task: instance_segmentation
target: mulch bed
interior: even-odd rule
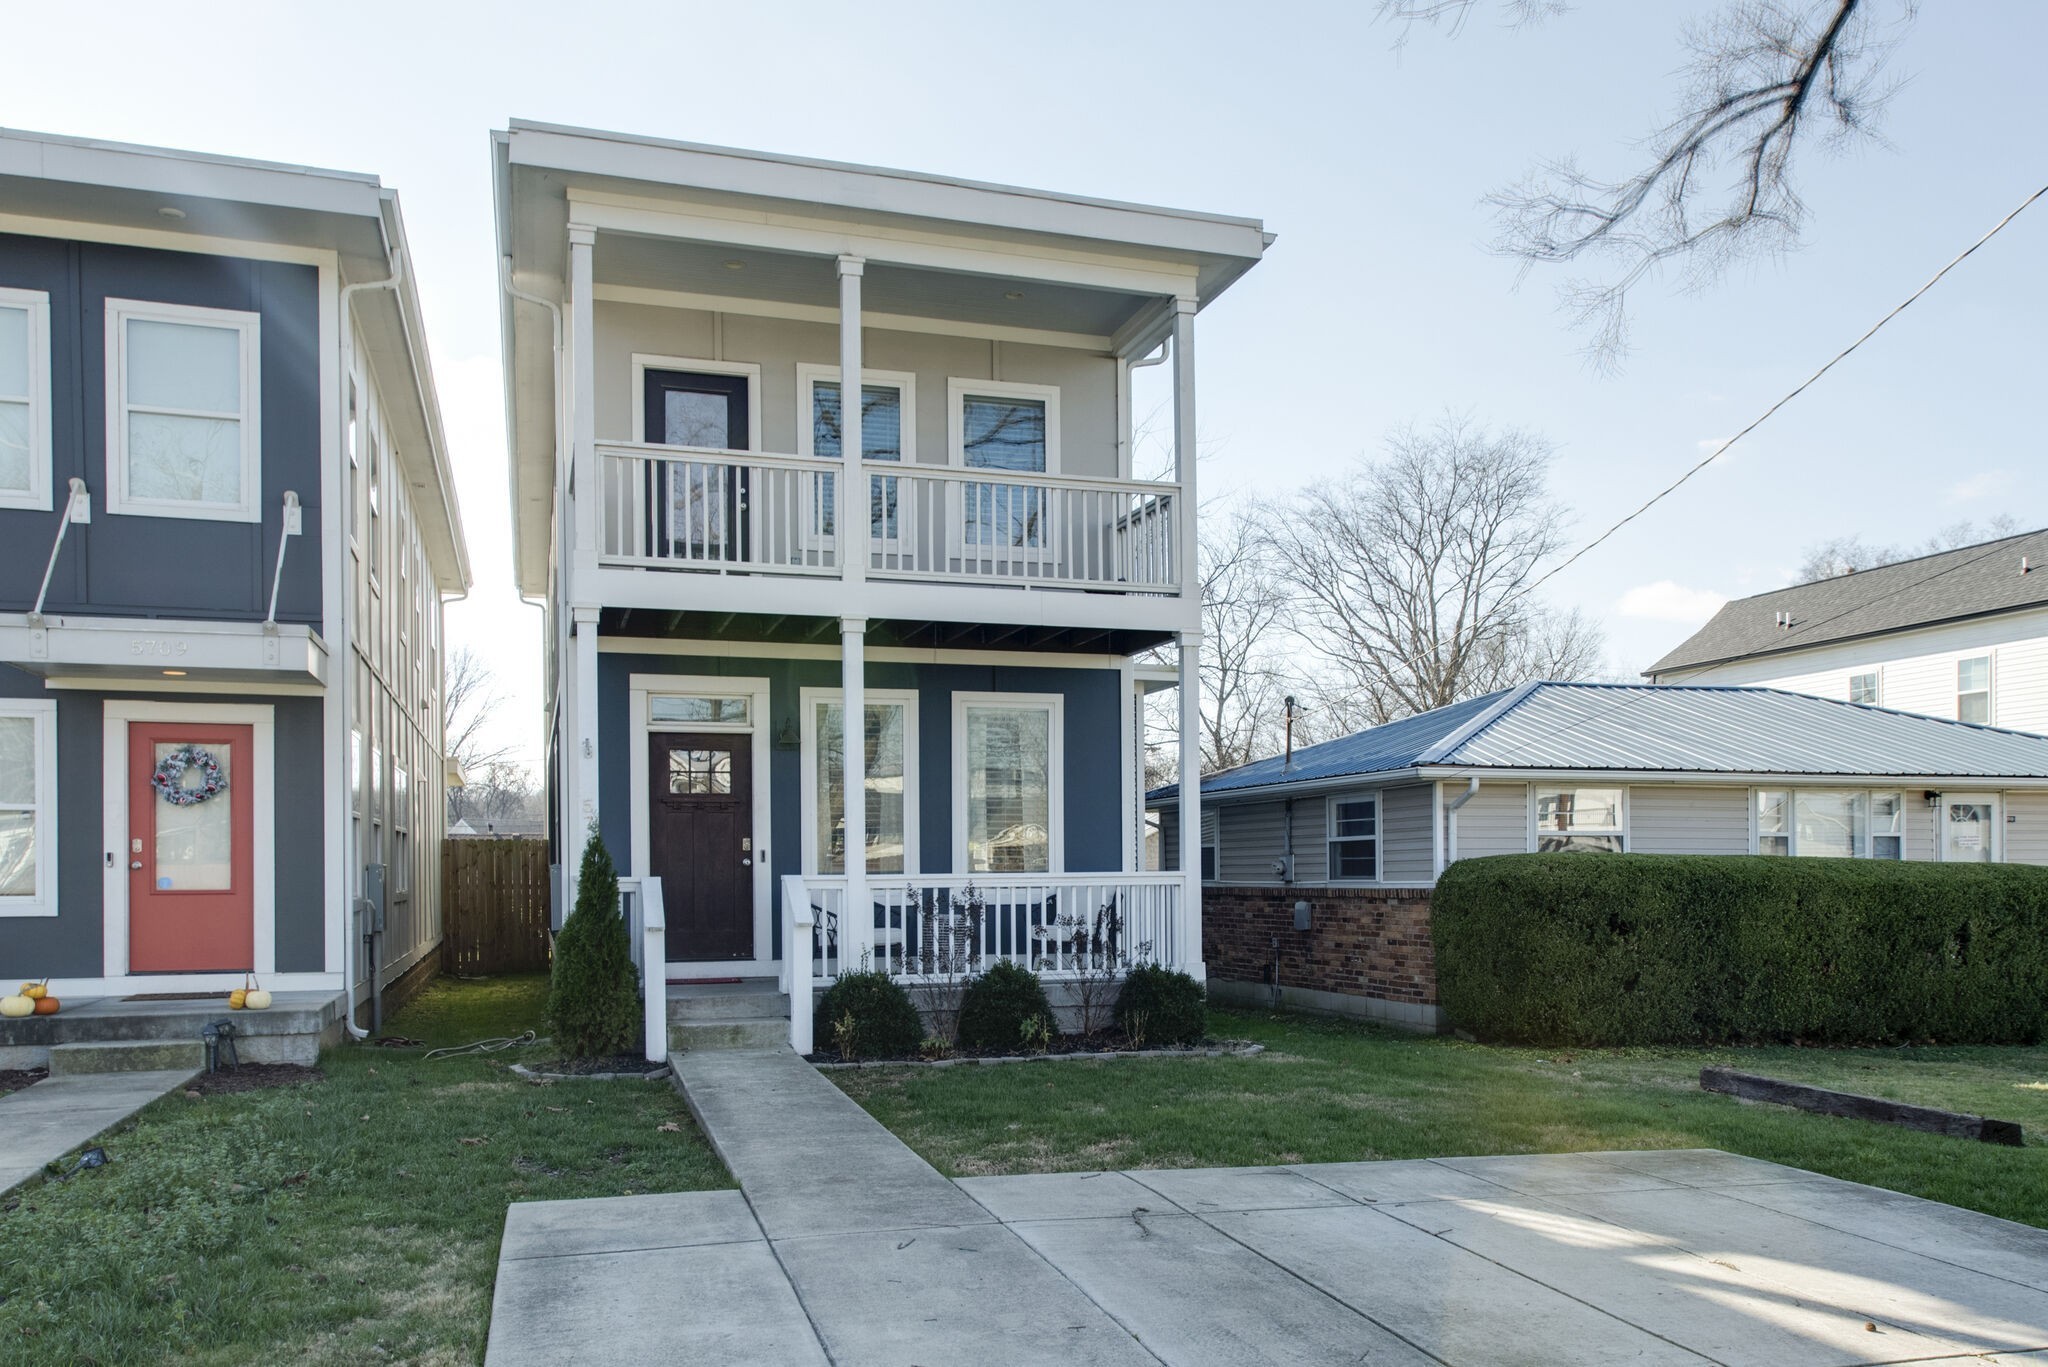
[[[1235,1052],[1241,1041],[1204,1040],[1198,1044],[1185,1046],[1134,1043],[1120,1030],[1104,1030],[1085,1035],[1074,1034],[1054,1036],[1043,1050],[1023,1051],[1012,1049],[981,1050],[957,1048],[942,1056],[912,1054],[845,1059],[835,1048],[817,1049],[805,1057],[810,1063],[824,1065],[1001,1061],[1053,1057],[1091,1056],[1168,1055],[1203,1056],[1221,1052]]]
[[[590,1058],[523,1061],[520,1070],[530,1076],[563,1075],[579,1077],[597,1075],[637,1075],[650,1076],[666,1073],[668,1064],[651,1062],[638,1052]]]
[[[325,1073],[317,1067],[280,1063],[245,1063],[236,1068],[201,1074],[186,1087],[187,1095],[225,1095],[269,1088],[291,1086],[322,1081]]]
[[[47,1078],[48,1069],[40,1067],[11,1070],[0,1070],[0,1095],[18,1091]]]

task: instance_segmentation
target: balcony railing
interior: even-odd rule
[[[865,547],[868,577],[895,580],[1016,585],[1154,594],[1177,593],[1183,568],[1176,484],[870,461],[860,467],[867,481]],[[601,558],[605,563],[728,573],[837,576],[846,551],[837,523],[836,484],[845,468],[837,461],[768,454],[606,443],[598,446]]]

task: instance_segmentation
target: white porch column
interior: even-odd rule
[[[1185,632],[1180,635],[1179,656],[1179,855],[1184,891],[1182,962],[1176,966],[1200,980],[1207,979],[1202,948],[1201,882],[1201,797],[1199,632]]]
[[[861,466],[863,447],[862,394],[863,352],[861,291],[865,258],[842,254],[837,260],[840,295],[841,476],[838,480],[835,514],[842,581],[852,587],[864,582],[868,565],[870,519],[868,482]]]
[[[841,619],[842,657],[842,807],[846,878],[846,894],[840,929],[841,971],[859,970],[861,952],[872,944],[872,905],[868,898],[865,863],[866,859],[864,650],[865,618],[850,617]],[[861,525],[865,528],[866,514],[863,509]],[[842,496],[841,510],[848,505]]]
[[[567,731],[568,752],[564,757],[564,769],[573,775],[573,830],[567,833],[573,850],[572,868],[580,872],[581,857],[592,826],[598,819],[599,789],[598,607],[578,606],[573,610],[574,634],[572,639],[574,682],[572,722]],[[572,902],[576,875],[571,874]]]
[[[595,370],[593,272],[592,261],[596,229],[571,223],[568,229],[570,248],[570,330],[573,371],[571,413],[574,556],[568,557],[571,567],[571,594],[576,593],[573,568],[583,557],[594,557],[598,544],[598,495],[594,445]]]
[[[1184,297],[1176,300],[1172,337],[1175,473],[1179,489],[1176,524],[1177,543],[1175,560],[1182,600],[1199,604],[1200,594],[1197,554],[1199,501],[1196,488],[1197,446],[1193,329],[1196,300]]]

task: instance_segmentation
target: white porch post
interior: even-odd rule
[[[570,323],[573,376],[571,405],[573,518],[575,555],[570,557],[572,592],[574,596],[574,566],[597,552],[599,499],[594,446],[595,373],[593,255],[596,229],[572,222],[568,229],[570,245]]]
[[[1175,477],[1179,487],[1175,532],[1177,541],[1175,563],[1182,601],[1199,605],[1200,595],[1197,550],[1198,541],[1197,448],[1193,325],[1197,301],[1184,297],[1176,300],[1172,335],[1175,465]]]
[[[864,618],[848,617],[841,620],[842,652],[842,794],[846,892],[839,930],[841,972],[859,970],[861,951],[872,943],[871,904],[868,899],[865,863],[866,837],[865,781]]]
[[[581,858],[591,825],[598,819],[600,756],[598,740],[598,607],[580,605],[573,610],[574,632],[572,640],[575,681],[572,724],[568,731],[569,753],[564,756],[566,770],[573,773],[574,829],[568,833],[573,850],[573,867],[580,872]]]
[[[1201,797],[1199,632],[1185,632],[1180,636],[1178,681],[1180,710],[1179,745],[1179,781],[1180,865],[1183,873],[1182,962],[1176,966],[1200,980],[1206,980],[1202,946],[1201,883]]]
[[[868,566],[870,517],[867,478],[862,470],[863,434],[863,352],[861,291],[865,259],[843,254],[837,260],[840,292],[840,327],[841,473],[838,481],[835,514],[842,581],[853,587],[864,582]]]

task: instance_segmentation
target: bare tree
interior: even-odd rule
[[[1943,527],[1921,545],[1866,545],[1858,535],[1837,536],[1808,547],[1803,560],[1795,575],[1795,582],[1804,583],[1839,576],[2013,535],[2021,530],[2019,522],[2009,514],[2001,513],[1988,520],[1982,527],[1967,518]]]
[[[1216,529],[1203,535],[1200,547],[1203,617],[1201,657],[1202,770],[1205,774],[1241,765],[1278,749],[1284,686],[1274,655],[1288,609],[1286,591],[1276,576],[1257,522],[1240,512],[1227,515]]]
[[[1546,563],[1563,549],[1564,511],[1544,493],[1553,448],[1533,434],[1515,430],[1492,432],[1466,418],[1449,414],[1428,430],[1407,429],[1390,438],[1385,458],[1363,464],[1346,479],[1307,488],[1262,516],[1269,552],[1286,570],[1295,591],[1290,624],[1316,662],[1316,697],[1326,722],[1377,724],[1536,678],[1582,678],[1597,668],[1601,646],[1599,629],[1577,613],[1557,614],[1530,599],[1530,588]]]
[[[512,758],[514,747],[495,741],[489,734],[489,720],[502,701],[491,666],[478,654],[467,646],[457,648],[448,655],[443,685],[445,721],[444,752],[468,774],[472,770],[479,774]]]
[[[1626,350],[1628,293],[1647,276],[1669,265],[1682,265],[1687,284],[1702,288],[1740,258],[1779,255],[1797,245],[1808,212],[1793,181],[1795,164],[1809,147],[1836,151],[1876,136],[1876,124],[1894,87],[1883,69],[1916,9],[1916,0],[1733,0],[1714,16],[1685,30],[1685,87],[1678,114],[1649,137],[1647,163],[1613,181],[1584,172],[1571,157],[1552,161],[1515,186],[1490,196],[1499,218],[1496,248],[1529,266],[1587,263],[1602,268],[1561,286],[1562,301],[1589,335],[1587,353],[1597,364],[1612,367]],[[1382,0],[1380,15],[1408,29],[1420,22],[1456,29],[1480,0]],[[1559,6],[1504,0],[1509,18],[1521,23],[1554,12]]]

